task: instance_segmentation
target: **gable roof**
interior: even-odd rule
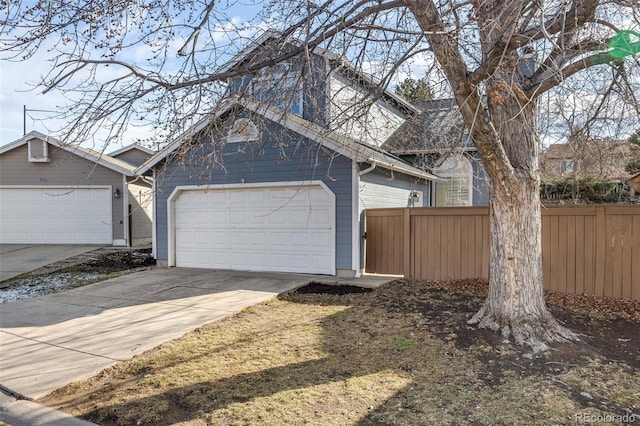
[[[400,126],[381,147],[386,150],[395,154],[435,153],[456,150],[475,150],[457,106],[455,99],[451,98],[416,103],[416,107],[420,110],[420,113],[412,116]]]
[[[151,155],[155,154],[155,151],[152,150],[137,143],[133,143],[129,145],[121,148],[108,154],[109,156],[114,157],[115,157],[122,154],[132,150],[138,150],[146,154]]]
[[[302,118],[245,98],[226,99],[220,103],[217,109],[208,117],[202,119],[164,148],[136,170],[137,174],[144,174],[169,156],[174,151],[183,144],[191,140],[210,124],[213,119],[219,118],[236,106],[244,108],[251,112],[283,126],[340,154],[355,161],[375,164],[386,169],[433,181],[441,181],[442,179],[410,165],[404,161],[386,152],[358,142],[344,135],[329,130]]]
[[[102,153],[94,150],[76,145],[67,144],[54,137],[45,135],[37,131],[32,131],[15,141],[0,147],[0,155],[27,144],[28,141],[35,139],[44,141],[49,144],[64,150],[87,160],[95,163],[126,176],[135,176],[135,166]]]
[[[265,32],[237,54],[217,71],[217,73],[226,73],[231,71],[242,63],[255,57],[255,52],[266,47],[269,41],[279,41],[296,47],[300,47],[304,45],[302,41],[293,37],[289,37],[283,40],[283,34],[275,30],[270,29]],[[315,47],[311,52],[326,59],[327,59],[335,71],[344,73],[356,77],[354,81],[369,88],[378,87],[378,83],[373,76],[358,69],[350,62],[343,57],[326,49],[319,47]],[[395,104],[401,109],[410,113],[418,113],[419,111],[414,105],[387,89],[383,89],[381,95]]]

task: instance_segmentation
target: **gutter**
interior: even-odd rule
[[[375,162],[370,162],[372,163],[370,167],[366,169],[359,172],[358,174],[359,176],[363,176],[371,172],[375,169],[377,165]]]
[[[390,163],[370,158],[366,161],[375,165],[379,165],[382,167],[392,171],[398,171],[403,173],[409,175],[432,181],[444,182],[444,179],[438,177],[427,173],[417,172],[413,170],[395,165]]]

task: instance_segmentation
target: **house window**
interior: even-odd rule
[[[51,162],[48,154],[48,143],[44,140],[34,138],[28,141],[28,162]]]
[[[251,84],[252,95],[259,101],[266,104],[288,112],[295,115],[302,116],[303,108],[303,93],[302,89],[303,85],[300,79],[300,73],[293,71],[293,65],[289,63],[283,63],[261,70],[260,74],[253,78]]]
[[[227,137],[227,143],[246,142],[258,140],[260,137],[259,132],[257,127],[250,119],[241,118],[237,119],[229,130]]]
[[[574,161],[572,160],[562,160],[561,163],[561,174],[569,174],[574,172]]]
[[[466,206],[472,205],[472,181],[473,169],[469,160],[465,157],[461,155],[447,157],[438,167],[433,170],[434,174],[444,179],[444,182],[436,182],[436,206],[441,207]]]

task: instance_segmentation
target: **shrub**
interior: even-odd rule
[[[620,201],[628,192],[628,188],[622,182],[608,181],[593,177],[586,178],[550,180],[542,183],[540,195],[543,200],[572,201],[580,201],[588,203],[611,203]]]

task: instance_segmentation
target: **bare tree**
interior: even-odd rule
[[[575,338],[574,334],[560,326],[547,310],[543,298],[541,238],[538,108],[542,95],[567,88],[569,93],[588,97],[593,94],[604,99],[613,95],[637,112],[638,74],[638,37],[632,26],[640,19],[638,3],[632,0],[508,0],[364,0],[353,2],[328,0],[319,4],[308,0],[264,2],[254,20],[241,27],[230,18],[229,4],[205,0],[189,0],[136,2],[125,0],[86,0],[63,2],[2,2],[2,51],[6,60],[22,60],[47,47],[52,53],[52,63],[41,84],[45,91],[80,92],[68,105],[72,118],[68,132],[81,138],[97,126],[108,124],[114,138],[135,122],[152,123],[166,136],[207,113],[225,92],[224,82],[232,77],[254,72],[322,47],[348,59],[353,67],[375,75],[368,85],[388,86],[402,65],[421,55],[434,63],[433,73],[446,77],[447,89],[454,97],[491,181],[490,210],[491,225],[490,286],[486,302],[470,322],[495,330],[537,350],[552,342]],[[283,41],[294,35],[300,41],[295,47],[237,69],[220,68],[251,36],[250,25],[279,28]]]

